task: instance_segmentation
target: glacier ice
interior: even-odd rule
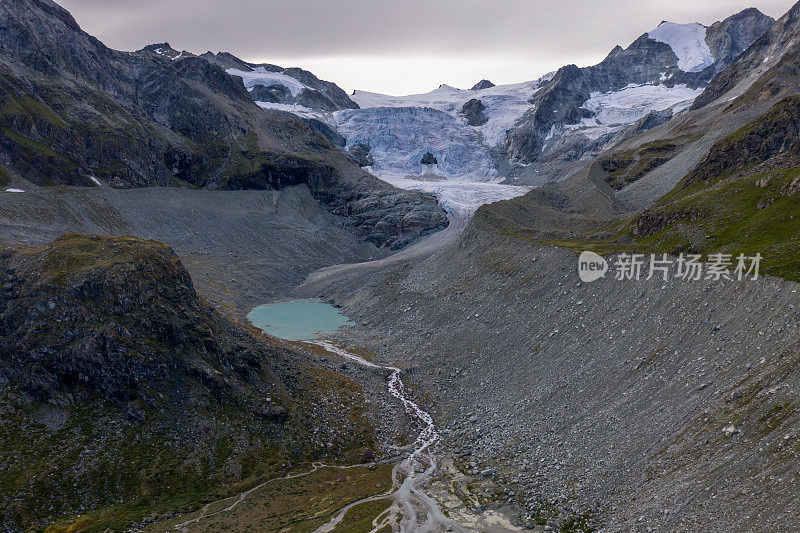
[[[418,176],[425,172],[421,161],[425,152],[431,152],[438,161],[437,174],[445,178],[454,178],[463,181],[495,181],[498,176],[490,151],[483,143],[480,133],[446,112],[427,107],[375,107],[365,109],[340,111],[334,114],[337,130],[347,138],[347,147],[363,142],[371,147],[370,154],[376,162],[372,170],[377,174],[397,174]]]
[[[716,62],[706,41],[707,28],[700,23],[680,24],[664,21],[657,28],[647,33],[649,38],[669,45],[673,50],[678,58],[678,68],[686,72],[699,72]]]

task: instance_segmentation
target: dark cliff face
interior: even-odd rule
[[[290,365],[288,353],[261,348],[252,337],[231,325],[198,298],[188,274],[172,250],[160,243],[132,237],[63,236],[44,248],[14,253],[5,251],[0,264],[0,347],[0,373],[23,391],[40,401],[61,401],[68,395],[77,400],[106,399],[120,406],[137,400],[154,407],[160,403],[158,393],[166,390],[181,395],[187,403],[214,398],[246,403],[255,399],[245,392],[258,382],[276,398],[287,393],[270,369]]]
[[[297,104],[314,109],[329,112],[347,109],[358,109],[359,107],[343,90],[334,83],[319,79],[311,72],[295,67],[286,68],[270,64],[256,64],[248,63],[226,52],[215,54],[208,52],[200,57],[225,69],[233,68],[245,71],[250,71],[256,68],[262,68],[270,72],[282,73],[299,81],[311,89],[302,89],[295,97],[287,92],[273,102],[274,94],[268,95],[264,90],[252,91],[251,95],[255,101],[291,104]]]
[[[800,33],[800,3],[797,3],[783,16],[776,22],[743,53],[739,56],[722,72],[712,80],[701,95],[695,100],[692,109],[700,109],[722,97],[750,76],[762,70],[761,81],[751,89],[756,91],[767,98],[773,97],[782,92],[787,92],[785,86],[795,79],[798,66],[798,46],[797,38]],[[751,99],[758,100],[763,96],[759,94],[750,94]]]
[[[715,143],[709,153],[684,181],[684,188],[706,180],[739,171],[745,171],[749,174],[757,174],[766,170],[793,168],[800,164],[800,95],[793,95],[784,99],[754,121],[735,133]]]
[[[186,186],[216,189],[266,189],[305,184],[326,207],[345,216],[358,233],[377,245],[398,248],[422,234],[445,227],[446,215],[429,195],[395,190],[364,172],[322,134],[290,114],[263,110],[256,106],[241,80],[201,57],[175,52],[165,42],[131,54],[111,50],[83,31],[66,11],[47,0],[23,0],[0,3],[0,166],[38,185],[71,185],[94,186],[93,177],[114,187]],[[336,98],[348,96],[305,72],[286,69],[306,82],[316,84]],[[376,210],[364,213],[362,200],[377,195]],[[393,222],[408,218],[406,225],[390,227]]]
[[[495,84],[494,84],[490,81],[486,79],[482,79],[482,80],[474,85],[470,90],[475,91],[481,90],[493,87],[495,87]]]
[[[706,40],[713,55],[717,61],[717,72],[729,65],[762,35],[769,30],[775,21],[754,8],[749,8],[723,21],[714,23],[709,29]]]
[[[465,118],[469,126],[480,126],[484,124],[488,121],[488,118],[484,112],[487,109],[479,99],[471,99],[464,104],[460,112]]]
[[[581,107],[594,91],[602,93],[619,90],[630,84],[663,84],[669,86],[684,84],[691,88],[702,88],[719,72],[729,65],[731,60],[770,27],[772,19],[753,9],[749,9],[712,26],[708,31],[707,40],[717,61],[700,72],[684,72],[677,67],[678,59],[669,45],[649,38],[647,34],[641,36],[625,50],[618,46],[599,64],[591,67],[581,68],[571,65],[561,68],[552,79],[536,93],[530,102],[532,106],[513,130],[509,131],[505,146],[506,153],[513,162],[532,163],[540,156],[547,136],[553,127],[574,124],[591,114]]]

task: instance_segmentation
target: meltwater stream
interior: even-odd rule
[[[401,402],[406,413],[421,424],[422,428],[414,443],[406,448],[409,454],[404,460],[396,464],[392,472],[392,488],[385,493],[353,502],[338,511],[328,523],[317,529],[314,533],[326,533],[334,530],[344,519],[349,510],[361,504],[381,500],[392,500],[386,510],[374,518],[372,532],[376,533],[388,527],[394,532],[403,533],[457,531],[466,531],[462,526],[445,516],[437,502],[424,491],[431,481],[437,468],[437,459],[432,450],[440,438],[431,415],[408,397],[401,376],[401,370],[395,367],[375,364],[319,338],[323,335],[336,331],[339,327],[351,323],[334,307],[319,300],[296,300],[265,305],[256,308],[247,316],[253,324],[269,334],[290,340],[300,340],[318,345],[331,353],[365,367],[388,373],[387,384],[389,393]]]
[[[324,341],[312,341],[330,352],[363,366],[389,372],[388,389],[390,394],[401,401],[407,413],[422,423],[423,427],[416,440],[409,448],[411,453],[394,467],[392,474],[392,489],[387,493],[354,502],[342,509],[325,525],[317,529],[314,533],[326,533],[332,531],[344,518],[347,512],[352,508],[363,503],[385,499],[392,499],[391,505],[373,521],[373,528],[370,533],[376,533],[388,527],[401,533],[419,533],[449,531],[465,531],[459,524],[446,517],[435,500],[424,492],[424,488],[431,480],[437,468],[437,463],[433,448],[440,438],[431,415],[410,399],[405,391],[400,369],[395,367],[378,365]]]

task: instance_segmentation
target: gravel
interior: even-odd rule
[[[445,452],[456,457],[462,469],[475,476],[495,470],[488,479],[517,507],[519,524],[533,524],[543,516],[557,526],[569,519],[591,517],[607,531],[688,530],[718,531],[792,529],[800,517],[797,485],[800,480],[798,394],[800,387],[798,310],[798,285],[773,278],[742,282],[621,282],[609,279],[583,285],[577,278],[575,253],[481,231],[471,225],[462,237],[433,255],[346,279],[340,277],[318,293],[335,300],[358,325],[341,334],[352,344],[372,348],[388,361],[410,369],[418,395],[425,398],[445,436]]]

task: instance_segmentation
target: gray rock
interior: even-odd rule
[[[475,84],[470,90],[475,91],[481,90],[493,87],[495,87],[495,83],[494,85],[491,81],[484,79],[482,79],[482,80]]]
[[[466,119],[469,126],[480,126],[488,122],[488,118],[484,112],[487,109],[479,99],[471,99],[464,104],[460,112]]]

